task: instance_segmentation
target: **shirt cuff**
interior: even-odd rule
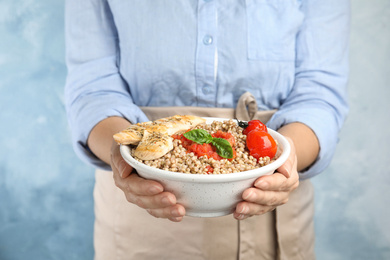
[[[98,96],[84,96],[81,101],[74,105],[73,109],[79,111],[74,119],[72,135],[72,139],[73,147],[76,153],[83,161],[103,170],[111,170],[110,166],[95,156],[89,148],[87,144],[87,141],[89,134],[98,123],[106,118],[116,116],[125,118],[132,123],[144,122],[148,120],[145,115],[139,107],[133,104],[129,104],[129,100],[127,98],[119,96],[112,97],[108,95],[102,95]],[[95,101],[99,99],[99,103]],[[115,102],[115,110],[113,105]]]
[[[276,130],[287,124],[298,122],[305,124],[316,134],[320,147],[319,153],[314,163],[310,167],[299,173],[301,180],[310,178],[324,171],[331,162],[338,140],[338,129],[336,121],[332,114],[325,110],[320,108],[307,108],[301,107],[298,109],[278,110],[266,125],[269,127]],[[310,113],[306,112],[310,110]]]

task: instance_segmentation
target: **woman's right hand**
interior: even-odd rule
[[[148,213],[157,218],[166,218],[175,222],[180,222],[185,214],[185,208],[181,205],[176,203],[176,199],[175,195],[169,192],[165,191],[163,187],[159,182],[142,178],[136,172],[131,166],[127,164],[120,154],[119,146],[113,141],[111,149],[111,165],[116,186],[123,191],[127,200],[131,203],[135,204],[140,207],[146,209]]]

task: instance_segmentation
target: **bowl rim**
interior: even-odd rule
[[[259,177],[268,173],[272,173],[286,161],[290,153],[291,148],[289,143],[285,137],[273,129],[267,128],[273,138],[277,139],[278,144],[282,146],[282,154],[274,162],[256,169],[234,173],[209,175],[203,174],[193,174],[178,172],[172,172],[152,167],[138,161],[131,156],[130,150],[130,146],[126,145],[120,145],[120,153],[125,161],[136,170],[141,172],[140,176],[142,176],[142,172],[147,171],[151,173],[148,175],[156,174],[156,180],[160,180],[163,179],[184,182],[191,182],[198,183],[196,182],[208,183],[231,182],[253,178],[255,177]],[[206,117],[202,117],[207,120],[206,123],[212,121],[223,121],[230,120],[226,118]],[[147,178],[150,179],[154,179],[153,177]]]

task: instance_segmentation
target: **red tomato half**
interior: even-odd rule
[[[247,134],[253,130],[257,130],[265,132],[268,132],[266,125],[264,124],[259,120],[252,120],[248,122],[248,126],[243,130],[243,134],[247,135]]]
[[[271,135],[267,132],[256,130],[251,130],[247,135],[246,144],[249,151],[251,155],[257,159],[261,157],[265,157],[267,156],[272,159],[275,155],[277,151],[277,145],[275,141]]]

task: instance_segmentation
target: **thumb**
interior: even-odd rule
[[[122,177],[120,178],[125,178],[129,176],[133,170],[133,168],[125,161],[120,153],[120,146],[115,143],[112,144],[111,155],[111,165],[113,172],[118,174]]]
[[[277,172],[281,173],[283,175],[287,178],[289,178],[290,177],[293,170],[294,170],[293,168],[296,164],[297,159],[296,155],[295,148],[294,144],[291,138],[287,137],[286,138],[290,144],[291,148],[291,150],[289,156],[284,164],[277,169]]]

